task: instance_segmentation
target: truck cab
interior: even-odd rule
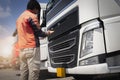
[[[49,54],[48,57],[48,68],[49,72],[57,73],[57,68],[64,68],[66,69],[66,73],[71,74],[100,74],[119,73],[120,71],[120,43],[119,45],[120,37],[119,33],[120,27],[120,0],[50,0],[47,6],[46,21],[46,25],[48,30],[54,30],[54,33],[48,37],[48,42],[49,40],[48,47]]]

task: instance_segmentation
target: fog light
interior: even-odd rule
[[[79,63],[80,66],[88,65],[92,65],[100,63],[99,62],[98,56],[95,56],[81,61]]]

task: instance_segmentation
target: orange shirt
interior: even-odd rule
[[[23,12],[19,17],[16,22],[16,25],[18,33],[18,44],[20,49],[27,48],[32,48],[36,47],[36,44],[34,34],[32,29],[28,23],[28,19],[31,18],[32,18],[32,20],[36,23],[34,24],[39,24],[38,20],[37,15],[36,15],[30,11],[28,10],[27,10]]]

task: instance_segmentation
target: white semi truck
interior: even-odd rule
[[[46,23],[47,29],[54,30],[54,33],[48,37],[48,42],[49,40],[48,47],[49,52],[48,59],[48,68],[49,72],[57,73],[57,68],[65,68],[67,74],[87,74],[91,75],[95,74],[105,74],[116,73],[120,73],[120,22],[120,0],[50,0],[48,4],[47,3],[46,18]]]

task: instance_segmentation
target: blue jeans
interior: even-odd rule
[[[20,75],[20,80],[39,80],[40,66],[40,48],[38,47],[36,48],[27,48],[20,50],[20,62],[21,62],[20,67],[21,77]]]

